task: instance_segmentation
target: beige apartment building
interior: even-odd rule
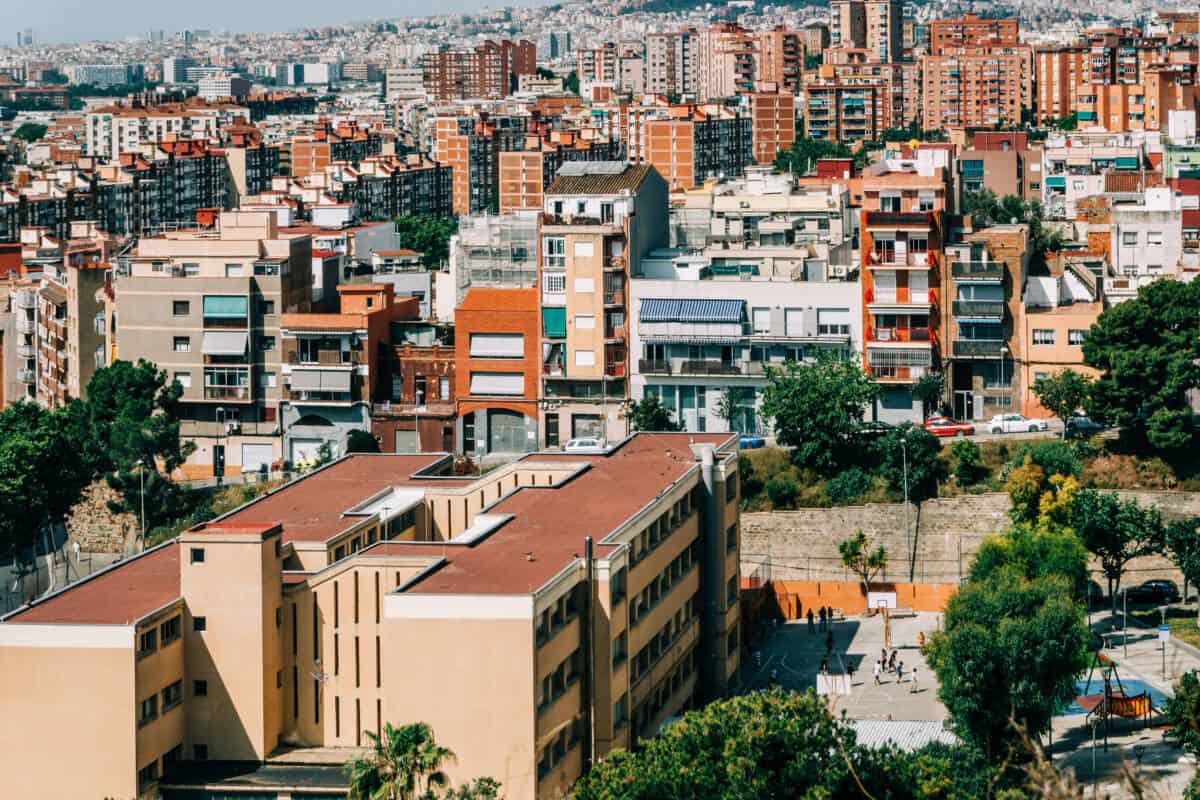
[[[282,234],[272,212],[227,212],[220,215],[216,229],[178,231],[141,239],[136,248],[121,260],[117,282],[116,357],[153,362],[184,389],[181,401],[182,435],[197,447],[181,470],[189,479],[258,470],[281,457],[278,411],[282,385],[280,363],[280,314],[308,312],[311,306],[312,236]]]
[[[425,721],[458,758],[448,769],[455,784],[484,774],[499,780],[511,800],[564,797],[592,760],[656,733],[667,720],[735,687],[740,664],[737,440],[726,434],[638,434],[603,454],[532,454],[479,478],[453,477],[448,455],[350,455],[158,547],[114,566],[0,619],[0,702],[8,719],[0,738],[8,798],[143,797],[214,798],[253,786],[256,798],[333,797],[346,788],[340,765],[384,725]],[[105,745],[75,748],[66,770],[57,732],[68,719],[75,739]]]

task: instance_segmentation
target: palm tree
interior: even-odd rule
[[[386,723],[381,737],[366,731],[371,744],[371,752],[365,757],[355,758],[344,767],[350,781],[349,800],[417,800],[421,797],[432,796],[432,789],[446,786],[449,780],[441,768],[443,762],[452,762],[457,758],[452,751],[436,743],[432,730],[428,724],[419,722],[397,728]]]

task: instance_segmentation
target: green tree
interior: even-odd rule
[[[12,552],[21,558],[23,551],[38,542],[46,526],[63,519],[90,481],[92,473],[77,443],[70,436],[71,427],[65,410],[49,411],[31,402],[18,402],[0,411],[0,548],[0,558],[5,558]]]
[[[1163,737],[1173,745],[1180,748],[1192,756],[1200,756],[1200,679],[1194,671],[1184,673],[1174,687],[1174,691],[1167,701],[1163,715],[1168,726]]]
[[[860,528],[853,536],[839,543],[838,548],[843,566],[855,574],[861,581],[865,597],[869,597],[871,581],[886,568],[888,557],[886,550],[881,544],[873,550],[865,533]]]
[[[347,454],[352,453],[380,453],[380,448],[379,443],[376,439],[370,432],[363,430],[356,429],[349,432],[346,442],[345,451]]]
[[[642,401],[631,401],[626,415],[634,431],[678,431],[682,428],[673,420],[672,412],[663,405],[657,394],[646,394]]]
[[[1165,544],[1166,533],[1160,511],[1154,507],[1142,507],[1133,499],[1124,501],[1115,493],[1101,493],[1089,488],[1079,492],[1075,498],[1071,515],[1071,526],[1089,551],[1100,560],[1102,569],[1106,577],[1115,615],[1116,597],[1126,565],[1132,559],[1161,552]]]
[[[578,95],[580,91],[580,80],[577,71],[573,70],[564,78],[564,91],[569,93]]]
[[[777,509],[787,509],[795,507],[797,497],[799,493],[799,488],[794,480],[784,476],[775,476],[767,481],[765,489],[773,507]]]
[[[1083,609],[1072,597],[1072,584],[1067,576],[1051,575],[1029,580],[1017,568],[1000,569],[983,580],[970,580],[947,604],[944,629],[930,637],[926,656],[939,681],[939,697],[950,713],[959,735],[982,750],[989,763],[998,763],[1017,752],[1019,740],[1012,721],[1036,737],[1048,731],[1053,715],[1076,696],[1076,680],[1085,667],[1088,635]]]
[[[1000,217],[1002,213],[997,196],[992,189],[983,188],[979,190],[964,192],[962,202],[962,214],[970,216],[974,228],[985,228],[990,226]]]
[[[1084,362],[1102,373],[1091,388],[1088,410],[1098,417],[1137,434],[1151,446],[1169,455],[1185,453],[1193,442],[1192,414],[1187,392],[1200,386],[1200,338],[1195,334],[1200,313],[1200,283],[1160,280],[1141,288],[1136,297],[1104,310],[1083,342]]]
[[[938,371],[924,373],[913,386],[912,395],[922,402],[923,416],[928,416],[937,410],[942,400],[945,383],[945,373]]]
[[[939,484],[947,478],[947,466],[940,457],[941,441],[924,429],[908,421],[889,430],[876,444],[880,459],[880,470],[893,491],[908,497],[909,501],[918,505],[926,500],[937,496]]]
[[[1090,379],[1071,369],[1064,369],[1051,375],[1038,378],[1032,386],[1033,392],[1043,406],[1054,414],[1064,425],[1064,438],[1066,434],[1065,426],[1067,422],[1078,409],[1082,408],[1087,398],[1091,384]]]
[[[1042,525],[1023,523],[1012,526],[1006,533],[986,537],[981,544],[970,566],[969,580],[981,582],[1008,571],[1013,571],[1029,581],[1056,575],[1063,576],[1068,580],[1076,596],[1082,596],[1088,580],[1087,551],[1080,539],[1071,530]]]
[[[781,368],[767,367],[767,384],[763,391],[759,414],[772,421],[780,445],[794,448],[793,458],[797,465],[813,469],[823,475],[833,475],[841,465],[851,462],[858,448],[858,438],[864,412],[878,395],[878,386],[855,361],[842,361],[829,354],[821,354],[814,363],[798,364],[790,361]]]
[[[973,441],[963,438],[953,442],[950,447],[950,455],[954,474],[960,485],[965,486],[972,486],[982,480],[988,473],[988,469],[984,464],[979,446]]]
[[[1181,520],[1174,520],[1167,524],[1165,531],[1165,542],[1170,558],[1183,575],[1186,581],[1194,586],[1200,587],[1200,536],[1196,533],[1200,524],[1200,517]],[[1198,609],[1198,624],[1200,624],[1200,609]]]
[[[735,431],[743,433],[752,433],[756,431],[754,404],[754,389],[750,387],[729,387],[720,394],[716,407],[717,414],[725,420],[730,431]]]
[[[499,800],[501,784],[493,778],[483,777],[462,785],[456,789],[452,788],[447,790],[444,796],[444,800]]]
[[[381,736],[365,730],[370,744],[370,752],[365,756],[353,759],[344,766],[350,783],[348,797],[352,800],[417,800],[432,794],[433,790],[446,787],[449,781],[442,769],[444,763],[455,761],[455,754],[450,750],[437,744],[430,726],[424,722],[405,725],[398,728],[386,722]]]
[[[47,125],[29,122],[26,122],[19,126],[16,131],[12,134],[13,138],[26,142],[34,142],[40,140],[45,134],[48,129]]]
[[[1022,465],[1010,471],[1006,483],[1006,490],[1010,498],[1010,515],[1015,523],[1030,523],[1037,519],[1040,506],[1040,500],[1048,485],[1044,469],[1032,461],[1032,457],[1027,454]]]
[[[439,267],[447,261],[449,254],[449,240],[457,230],[457,218],[448,219],[425,217],[402,216],[395,219],[395,223],[400,245],[403,249],[410,249],[422,253],[422,263],[428,267]]]
[[[805,174],[815,166],[817,159],[852,159],[854,154],[848,146],[843,143],[811,138],[799,134],[789,150],[779,152],[773,164],[780,171],[798,174]]]

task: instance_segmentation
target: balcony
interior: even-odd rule
[[[1004,301],[969,300],[954,300],[953,305],[953,314],[957,317],[964,317],[998,319],[1003,317],[1005,306]]]
[[[896,366],[889,367],[885,366],[871,367],[867,370],[879,383],[890,384],[908,384],[913,383],[925,375],[929,368],[921,366],[910,366],[906,367]]]
[[[34,334],[36,329],[35,321],[27,317],[18,316],[16,320],[16,329],[18,333],[25,334]]]
[[[916,228],[929,231],[933,225],[933,212],[906,212],[884,211],[867,211],[866,225],[868,229],[875,228],[887,229],[892,228]]]
[[[926,327],[913,327],[909,328],[872,328],[870,341],[875,342],[930,342],[932,338],[930,329]]]
[[[250,400],[250,388],[247,386],[206,386],[204,390],[204,396],[206,400],[217,400],[246,401]]]
[[[16,371],[16,378],[18,382],[28,384],[34,384],[36,381],[36,371],[31,369],[20,369]]]
[[[20,344],[16,346],[16,353],[18,357],[26,359],[35,357],[36,350],[34,346],[26,344]]]
[[[286,355],[286,363],[293,365],[340,366],[348,367],[364,363],[362,351],[323,350],[316,352],[315,359],[313,353],[299,353],[295,351],[289,351]]]
[[[999,281],[1003,279],[1004,269],[1003,263],[992,261],[953,261],[952,266],[952,275],[956,280],[975,281]]]
[[[933,268],[937,263],[937,255],[932,251],[899,253],[901,252],[874,249],[867,252],[868,267],[872,269],[884,269],[888,270],[903,269],[921,270]]]
[[[624,304],[624,290],[615,290],[613,291],[605,291],[603,297],[604,297],[603,301],[606,306],[620,306]]]
[[[604,260],[603,269],[606,271],[624,271],[626,263],[624,256],[610,256]]]
[[[740,364],[704,359],[706,360],[685,360],[681,363],[680,374],[685,375],[740,375],[742,371]]]
[[[953,352],[956,357],[1000,358],[1004,345],[1003,340],[981,340],[955,339],[953,343]]]
[[[638,365],[640,374],[647,375],[672,375],[672,369],[670,361],[666,360],[639,359]]]
[[[32,309],[36,307],[36,297],[34,293],[29,291],[22,291],[15,293],[13,299],[13,304],[16,309]]]
[[[608,377],[623,378],[626,376],[626,365],[622,362],[611,362],[606,365],[604,374]]]

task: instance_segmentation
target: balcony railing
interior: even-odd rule
[[[639,359],[639,373],[646,375],[668,375],[672,374],[672,368],[669,360],[661,360]]]
[[[27,369],[20,369],[16,371],[16,377],[18,382],[28,384],[33,384],[36,380],[36,374],[35,370]]]
[[[34,320],[19,315],[16,320],[16,329],[19,333],[26,334],[34,334],[36,326]]]
[[[680,373],[686,375],[739,375],[742,371],[739,364],[714,360],[684,360],[681,365]]]
[[[956,339],[953,344],[955,356],[968,357],[1001,357],[1004,342],[1000,340],[980,340]]]
[[[342,351],[334,350],[324,350],[317,353],[315,359],[312,353],[301,354],[295,351],[289,351],[286,355],[287,363],[295,365],[308,364],[327,366],[349,366],[364,363],[361,352],[355,351],[348,351],[344,356]]]
[[[604,291],[604,305],[623,305],[624,301],[624,294],[623,290],[618,290],[614,291]]]
[[[953,261],[952,266],[952,274],[955,279],[980,280],[1003,280],[1003,263],[991,261]]]
[[[1005,305],[1003,301],[965,300],[955,300],[953,304],[953,314],[957,317],[1001,318],[1004,313]]]
[[[871,341],[880,342],[931,342],[931,330],[926,327],[913,327],[911,328],[873,328]]]
[[[626,374],[626,365],[622,362],[613,362],[606,364],[605,375],[609,377],[614,377],[623,378]]]
[[[18,357],[27,359],[34,357],[36,350],[32,345],[21,344],[16,346],[16,353]]]
[[[205,386],[205,399],[210,400],[240,400],[242,401],[250,399],[250,388],[247,386]]]

